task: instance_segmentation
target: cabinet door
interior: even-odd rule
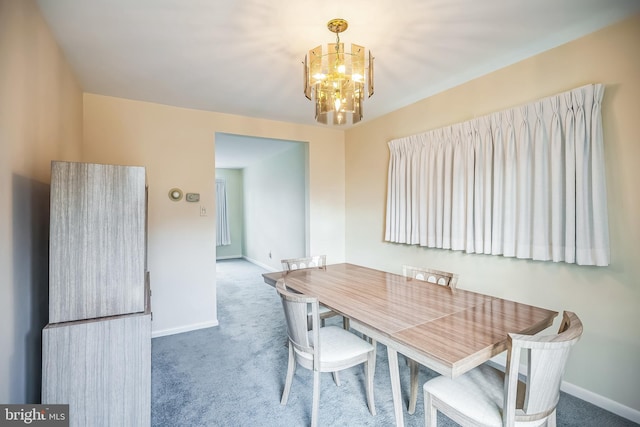
[[[50,213],[50,241],[49,322],[54,323],[140,312],[144,311],[145,228],[146,205],[145,188],[145,171],[143,167],[139,167],[63,162],[52,162],[52,171]]]
[[[70,426],[150,426],[151,364],[151,326],[150,315],[137,314],[96,321],[73,322],[61,325],[49,325],[43,329],[43,365],[42,404],[69,404]]]

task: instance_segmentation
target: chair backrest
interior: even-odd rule
[[[429,282],[447,286],[452,290],[456,289],[458,279],[458,275],[453,273],[447,272],[426,268],[403,265],[403,275],[410,278]]]
[[[316,255],[316,256],[297,258],[285,259],[281,260],[282,265],[284,270],[287,271],[309,268],[326,268],[326,255]]]
[[[555,410],[559,399],[561,382],[571,347],[578,341],[582,334],[583,329],[581,321],[576,314],[565,310],[558,334],[545,336],[509,334],[508,345],[507,365],[505,379],[504,425],[512,425],[516,421],[531,421],[545,418]],[[518,390],[518,370],[522,350],[527,351],[527,373],[524,383],[525,390]]]
[[[320,324],[318,299],[314,297],[310,297],[303,294],[297,293],[287,288],[284,279],[279,279],[276,283],[276,289],[281,299],[285,316],[289,341],[297,351],[311,355],[314,360],[314,365],[319,362],[319,332]],[[308,329],[308,315],[311,314],[311,330]]]

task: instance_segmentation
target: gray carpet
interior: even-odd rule
[[[310,424],[312,388],[312,372],[298,366],[287,406],[279,405],[287,364],[286,332],[281,303],[274,289],[263,282],[261,275],[266,271],[244,260],[226,260],[217,262],[218,327],[152,339],[152,426],[302,426]],[[370,415],[366,403],[363,368],[359,366],[341,372],[341,387],[336,387],[330,374],[322,374],[319,422],[320,426],[393,426],[394,422],[386,350],[384,346],[378,345],[375,385],[376,416]],[[574,397],[563,393],[558,407],[558,426],[632,426],[636,424]],[[421,389],[415,415],[405,414],[405,426],[424,426],[424,418]],[[405,363],[399,363],[405,403],[408,399],[409,370]],[[420,384],[438,374],[421,367]],[[439,413],[439,426],[449,427],[457,425]],[[338,317],[327,321],[339,323]]]

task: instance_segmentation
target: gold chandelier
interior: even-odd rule
[[[365,90],[365,76],[369,98],[374,94],[373,79],[373,57],[370,51],[368,55],[368,67],[365,74],[365,47],[352,43],[350,53],[344,51],[344,44],[340,42],[340,33],[345,31],[348,27],[347,20],[337,18],[329,21],[327,26],[330,31],[336,34],[336,43],[328,43],[327,48],[327,53],[323,54],[322,45],[310,50],[304,61],[304,94],[310,100],[315,99],[315,118],[319,122],[327,125],[329,116],[332,116],[332,124],[338,125],[347,123],[350,114],[352,123],[358,123],[363,118],[362,107]]]

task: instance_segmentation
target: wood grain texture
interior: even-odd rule
[[[581,321],[575,313],[565,310],[558,334],[547,336],[536,336],[517,334],[509,334],[507,362],[507,371],[505,377],[505,406],[504,416],[507,421],[507,425],[550,417],[551,421],[550,425],[555,425],[555,411],[560,395],[560,387],[571,348],[581,338],[583,331],[583,326]],[[528,352],[528,374],[524,382],[527,391],[523,405],[517,405],[517,385],[520,356],[521,352]]]
[[[451,368],[449,376],[456,377],[506,350],[508,334],[513,332],[524,333],[535,333],[547,328],[552,322],[557,313],[531,306],[500,299],[495,299],[485,303],[416,326],[397,333],[394,338],[410,347],[412,343],[420,343],[420,347],[416,349],[428,354],[429,358],[440,361]]]
[[[263,274],[264,281],[272,286],[283,277],[287,287],[317,299],[322,304],[350,319],[353,328],[387,346],[396,426],[404,425],[397,357],[397,351],[447,377],[456,377],[486,361],[507,348],[509,333],[528,334],[539,332],[552,324],[557,312],[459,289],[453,292],[447,287],[351,264],[334,264],[322,269],[301,270]]]
[[[70,404],[70,426],[150,426],[151,372],[151,326],[150,315],[134,314],[105,319],[73,322],[49,325],[43,329],[43,369],[42,402],[46,404]]]
[[[55,323],[144,311],[145,295],[144,289],[146,201],[144,167],[139,167],[63,162],[52,162],[50,240],[49,322]]]
[[[285,272],[301,269],[314,269],[312,268],[323,269],[326,267],[326,255],[316,255],[314,256],[297,258],[283,259],[280,261]],[[329,309],[325,305],[320,305],[319,310],[322,326],[325,324],[324,320],[338,315],[339,314]],[[343,316],[343,327],[345,330],[349,330],[349,319]],[[311,319],[309,319],[309,324],[311,324]]]
[[[287,287],[319,299],[320,303],[364,326],[379,339],[398,347],[400,352],[427,366],[432,367],[444,375],[456,376],[505,350],[509,333],[531,334],[542,330],[551,325],[557,312],[460,289],[453,293],[446,287],[424,281],[410,280],[403,276],[349,264],[327,265],[325,270],[301,270],[289,272],[285,279]],[[268,273],[263,275],[266,282],[272,285],[283,273]]]
[[[420,280],[448,287],[454,293],[457,285],[458,278],[457,274],[429,268],[406,265],[403,265],[403,276],[412,279]],[[417,402],[419,365],[414,359],[407,359],[410,367],[410,398],[408,410],[409,414],[414,414]]]
[[[455,380],[440,376],[426,382],[424,386],[425,416],[425,425],[433,427],[437,426],[437,411],[442,412],[457,423],[466,426],[477,426],[498,425],[511,426],[534,422],[532,425],[556,425],[556,408],[559,398],[560,386],[570,349],[580,338],[583,328],[580,319],[573,312],[565,312],[558,334],[545,336],[535,335],[509,334],[506,372],[501,371],[486,365],[474,369]],[[526,377],[519,374],[522,352],[527,353],[526,362],[528,364]]]

